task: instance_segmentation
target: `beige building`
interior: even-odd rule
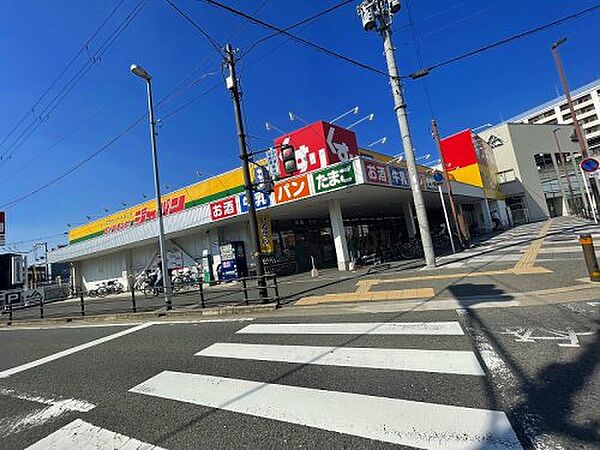
[[[593,152],[600,152],[600,78],[575,90],[571,94],[576,116],[587,140],[589,149]],[[508,120],[509,123],[518,122],[524,123],[547,124],[573,124],[573,119],[564,95],[553,100],[538,106]]]
[[[498,171],[498,179],[501,190],[506,196],[506,203],[510,208],[516,223],[541,220],[554,216],[567,215],[584,207],[585,203],[582,194],[583,183],[577,164],[580,159],[578,142],[572,141],[573,127],[569,125],[518,123],[507,122],[484,131],[478,134],[493,147]]]

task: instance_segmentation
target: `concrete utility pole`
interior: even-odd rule
[[[444,175],[444,180],[449,199],[452,214],[455,226],[460,243],[464,248],[464,237],[461,229],[456,206],[454,200],[452,189],[444,156],[442,151],[439,131],[436,120],[432,118],[432,135],[437,147]]]
[[[267,294],[265,286],[264,271],[260,242],[258,223],[253,195],[254,191],[250,171],[250,162],[247,147],[241,108],[239,86],[235,68],[236,63],[233,49],[231,44],[227,44],[225,48],[227,63],[229,70],[229,75],[226,80],[227,87],[231,93],[234,108],[236,123],[244,180],[245,193],[248,203],[249,217],[252,245],[256,261],[256,274],[258,278],[259,294],[262,298],[266,298]]]
[[[155,123],[151,82],[151,75],[144,69],[140,66],[133,64],[130,68],[132,73],[146,81],[150,128],[151,144],[153,167],[153,175],[155,188],[157,215],[159,230],[158,237],[161,262],[161,268],[164,291],[165,309],[172,310],[172,290],[168,267],[163,218],[161,196],[156,139]]]
[[[436,266],[435,257],[427,216],[420,184],[407,115],[407,107],[403,97],[402,87],[394,53],[391,28],[392,16],[400,10],[400,0],[364,0],[357,8],[358,14],[361,18],[365,31],[378,30],[382,36],[384,43],[384,53],[386,58],[394,102],[395,110],[402,140],[417,219],[426,263],[427,267],[432,268]]]

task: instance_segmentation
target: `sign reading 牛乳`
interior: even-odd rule
[[[269,207],[271,202],[270,199],[270,194],[258,191],[253,193],[255,209],[258,210],[263,209]],[[245,213],[249,211],[249,205],[246,194],[244,193],[239,195],[240,201],[240,209],[241,213]]]
[[[397,187],[408,188],[410,187],[409,179],[407,170],[405,168],[389,166],[390,180],[392,185]]]
[[[325,192],[355,184],[356,180],[354,169],[352,162],[348,162],[346,163],[337,165],[329,168],[323,169],[312,174],[313,181],[315,189],[315,193]]]
[[[319,121],[300,129],[274,139],[280,176],[283,178],[297,174],[307,173],[340,162],[344,162],[359,154],[354,132],[323,121]],[[292,174],[286,172],[281,158],[280,149],[282,145],[290,145],[295,149],[297,172]]]
[[[211,220],[213,221],[225,219],[237,215],[238,213],[237,197],[234,196],[212,202],[209,204]]]
[[[310,195],[309,181],[307,175],[288,179],[274,185],[275,202],[278,204],[300,199]]]

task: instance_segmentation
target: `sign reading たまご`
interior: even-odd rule
[[[355,184],[356,180],[353,163],[348,161],[347,163],[341,164],[318,171],[312,174],[313,181],[316,193],[326,192],[332,190],[348,186]]]

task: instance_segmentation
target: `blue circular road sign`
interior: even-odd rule
[[[600,162],[597,159],[589,157],[582,160],[580,164],[581,169],[585,172],[589,173],[597,171],[600,166]]]
[[[443,173],[439,172],[435,172],[433,175],[433,180],[437,183],[441,183],[444,181],[444,177]]]

